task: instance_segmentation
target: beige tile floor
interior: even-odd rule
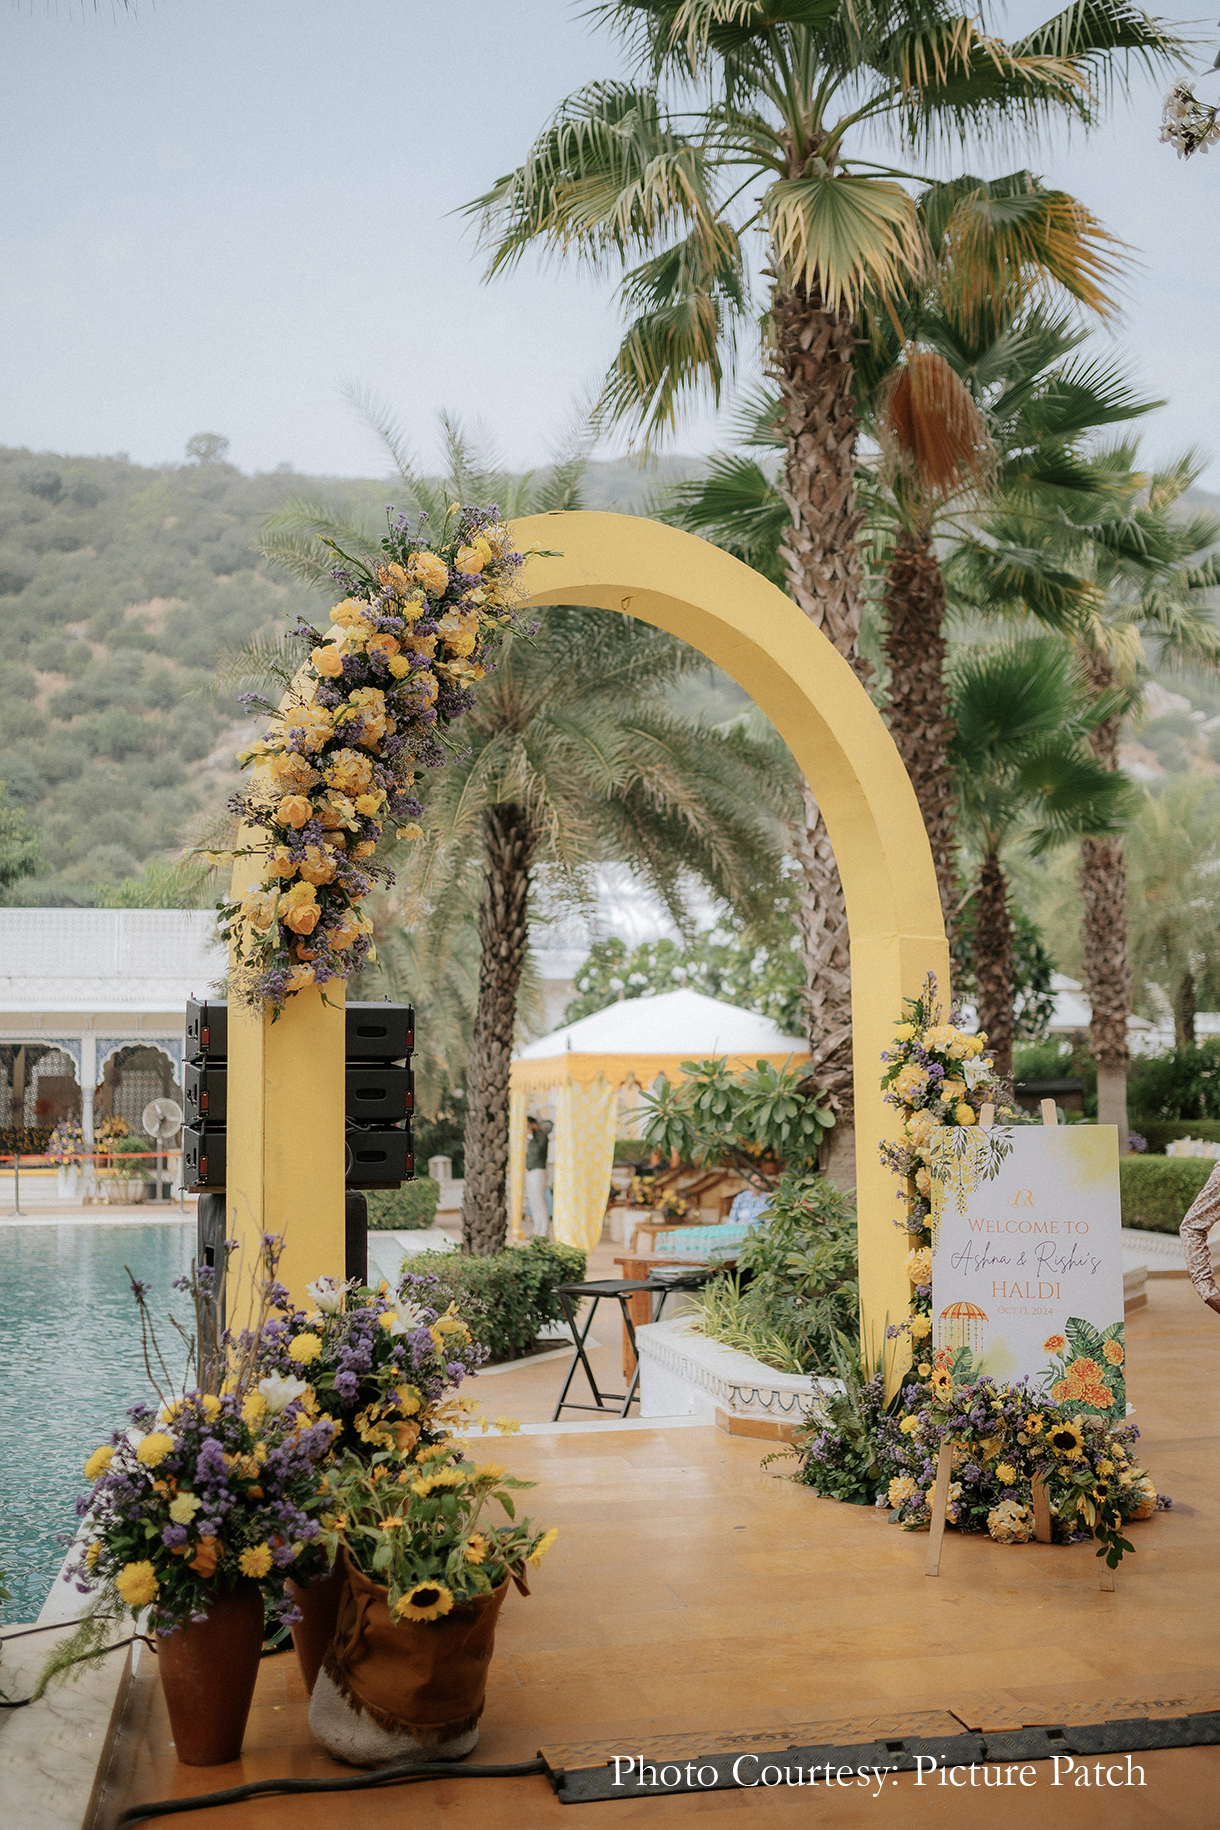
[[[511,1596],[502,1617],[477,1760],[523,1760],[543,1745],[597,1743],[604,1754],[685,1736],[710,1749],[719,1737],[774,1730],[782,1746],[801,1725],[838,1723],[840,1736],[945,1730],[947,1716],[980,1729],[1220,1706],[1219,1612],[1213,1594],[1220,1495],[1220,1323],[1181,1282],[1158,1282],[1147,1308],[1129,1318],[1130,1390],[1153,1478],[1175,1498],[1174,1509],[1133,1530],[1138,1554],[1121,1566],[1113,1595],[1100,1593],[1089,1548],[1011,1547],[949,1533],[939,1581],[922,1575],[925,1539],[896,1531],[878,1511],[835,1505],[760,1469],[760,1444],[705,1428],[520,1436],[496,1449],[520,1475],[539,1481],[529,1511],[561,1532],[529,1599]],[[903,1777],[878,1800],[863,1792],[727,1792],[565,1808],[539,1779],[434,1782],[367,1796],[278,1799],[176,1817],[180,1830],[313,1830],[376,1821],[388,1830],[427,1830],[457,1821],[487,1829],[621,1824],[715,1815],[721,1826],[803,1823],[912,1830],[984,1820],[988,1830],[1051,1825],[1069,1830],[1190,1830],[1220,1822],[1220,1748],[1143,1754],[1144,1789],[1052,1789],[1050,1766],[1039,1765],[1034,1790],[957,1791]],[[261,1776],[339,1772],[311,1741],[292,1656],[266,1660],[241,1762],[201,1773],[176,1766],[155,1679],[120,1748],[118,1802],[195,1793]],[[493,1413],[513,1402],[554,1399],[554,1363],[489,1380]]]

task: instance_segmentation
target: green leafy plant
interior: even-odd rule
[[[715,1278],[692,1300],[702,1333],[782,1371],[833,1373],[836,1367],[836,1343],[850,1342],[854,1352],[858,1306],[855,1202],[817,1174],[795,1171],[782,1176],[767,1208],[767,1221],[752,1232],[738,1253],[740,1276]]]
[[[752,1069],[736,1073],[723,1058],[681,1063],[686,1078],[676,1087],[663,1076],[654,1091],[642,1093],[641,1102],[648,1114],[643,1131],[645,1143],[662,1152],[676,1151],[681,1162],[732,1167],[755,1187],[773,1189],[784,1166],[802,1170],[815,1169],[824,1137],[835,1123],[834,1114],[812,1083],[794,1066],[779,1067],[761,1058]]]
[[[367,1196],[369,1230],[424,1230],[433,1224],[440,1196],[440,1184],[427,1176],[415,1178],[397,1190],[372,1190]]]
[[[476,1341],[486,1347],[492,1360],[512,1360],[532,1351],[541,1327],[564,1318],[554,1291],[558,1284],[582,1280],[585,1272],[585,1254],[575,1248],[536,1238],[528,1244],[482,1258],[443,1250],[413,1255],[399,1289],[408,1300],[415,1297],[421,1279],[435,1280],[426,1300],[436,1307],[455,1302]]]

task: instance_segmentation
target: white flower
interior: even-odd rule
[[[307,1389],[307,1382],[302,1379],[277,1375],[270,1375],[259,1381],[258,1389],[266,1401],[269,1412],[274,1415],[281,1412]]]
[[[392,1303],[392,1308],[382,1319],[382,1324],[393,1338],[427,1325],[425,1311],[419,1304],[396,1297]]]
[[[976,1057],[965,1060],[962,1064],[962,1071],[968,1087],[972,1090],[981,1083],[988,1081],[993,1077],[993,1065],[989,1057]]]
[[[337,1314],[342,1313],[345,1296],[348,1291],[356,1286],[356,1279],[340,1282],[328,1277],[321,1277],[314,1282],[306,1286],[306,1292],[313,1300],[318,1310],[325,1314]]]

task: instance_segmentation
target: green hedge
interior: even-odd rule
[[[1147,1231],[1176,1233],[1184,1216],[1217,1164],[1210,1159],[1131,1156],[1119,1160],[1122,1222],[1125,1226]]]
[[[423,1230],[433,1225],[440,1194],[440,1184],[427,1176],[414,1179],[397,1190],[371,1190],[367,1195],[369,1230]]]
[[[536,1238],[526,1246],[508,1248],[492,1257],[467,1256],[456,1252],[430,1251],[412,1256],[407,1277],[435,1277],[440,1286],[425,1299],[439,1308],[455,1301],[475,1338],[488,1347],[492,1360],[513,1360],[533,1349],[540,1329],[547,1323],[564,1319],[554,1291],[557,1285],[584,1279],[586,1254],[575,1248]]]
[[[1209,1142],[1220,1142],[1220,1120],[1197,1119],[1188,1121],[1135,1117],[1130,1122],[1130,1128],[1146,1138],[1149,1153],[1164,1154],[1166,1145],[1173,1140],[1190,1137]]]

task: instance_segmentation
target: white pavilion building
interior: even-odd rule
[[[44,1128],[67,1116],[80,1119],[87,1149],[92,1148],[95,1123],[110,1115],[124,1117],[138,1132],[144,1107],[154,1097],[169,1096],[180,1102],[186,1001],[213,995],[226,970],[226,950],[218,938],[212,911],[0,908],[0,1128]]]

